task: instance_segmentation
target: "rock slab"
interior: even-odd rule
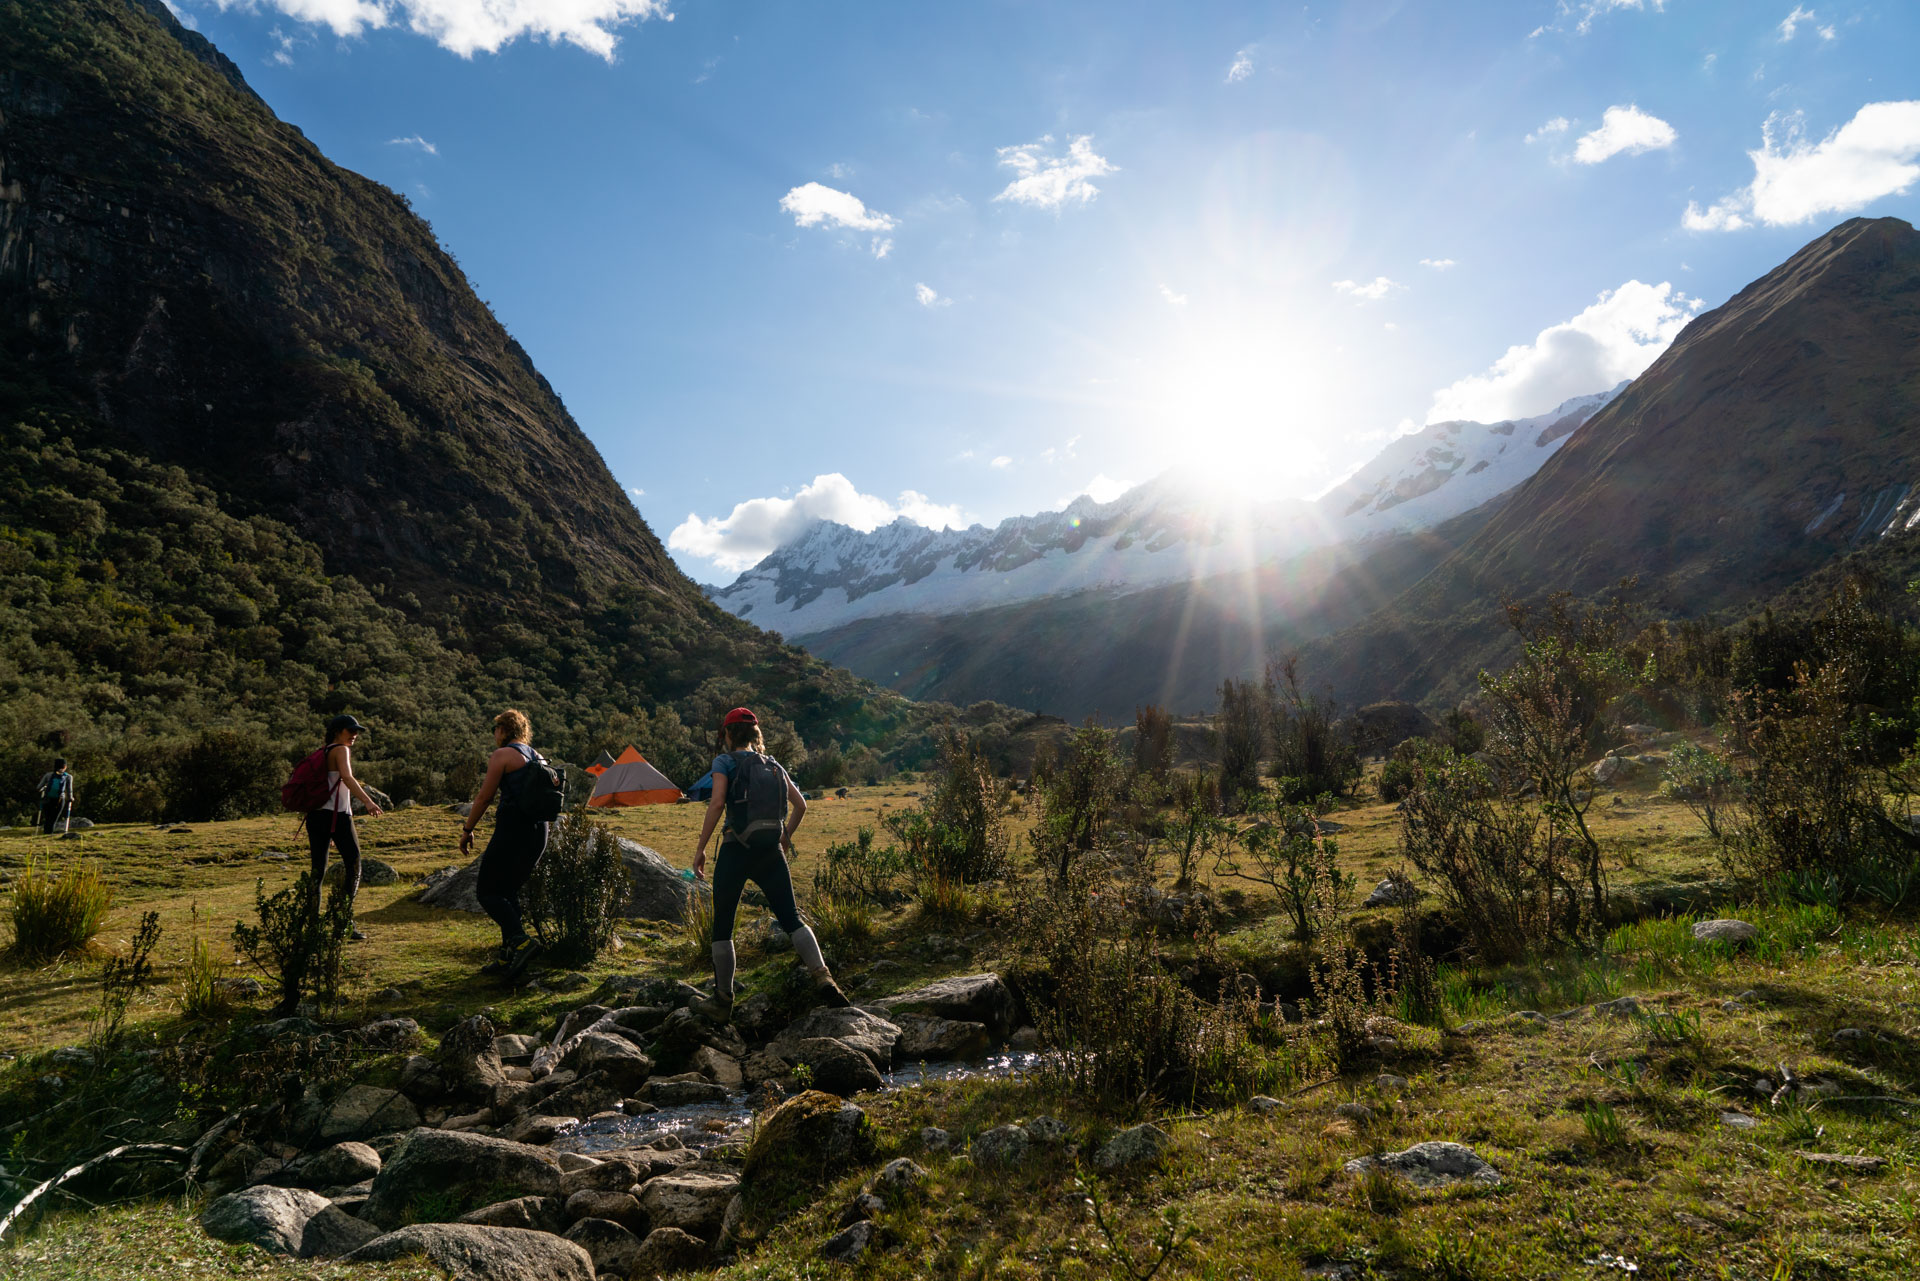
[[[1348,1175],[1358,1176],[1377,1168],[1403,1178],[1418,1188],[1429,1189],[1465,1183],[1494,1187],[1502,1182],[1502,1175],[1464,1144],[1430,1140],[1398,1152],[1359,1158],[1347,1162],[1343,1168]]]
[[[561,1186],[561,1172],[551,1156],[541,1149],[472,1133],[420,1129],[412,1132],[376,1175],[361,1217],[381,1227],[394,1228],[431,1206],[445,1211],[450,1219],[478,1206],[517,1196],[558,1196]]]
[[[228,1242],[250,1244],[274,1254],[299,1256],[307,1222],[331,1203],[313,1191],[260,1185],[217,1198],[204,1209],[200,1221],[203,1230],[216,1239]]]
[[[592,1257],[580,1246],[551,1234],[520,1229],[455,1224],[417,1224],[384,1234],[342,1258],[347,1263],[388,1262],[402,1258],[425,1257],[448,1274],[453,1281],[594,1281],[595,1273]]]

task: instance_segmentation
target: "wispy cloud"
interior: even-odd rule
[[[1576,163],[1594,165],[1620,154],[1637,154],[1671,147],[1677,140],[1678,134],[1670,124],[1630,104],[1610,106],[1605,110],[1601,126],[1581,136],[1576,144],[1573,158]]]
[[[1664,0],[1560,0],[1559,11],[1561,25],[1570,25],[1572,30],[1581,35],[1589,33],[1598,19],[1615,11],[1647,11],[1658,12],[1664,10]],[[1532,34],[1539,35],[1546,31],[1544,27],[1535,30]]]
[[[952,300],[939,294],[935,289],[924,283],[917,283],[915,287],[915,296],[921,306],[930,308],[951,306]]]
[[[1009,468],[1014,460],[1010,456],[1000,455],[992,459],[989,465],[994,468],[1003,470]]]
[[[1230,84],[1245,80],[1253,74],[1254,68],[1252,57],[1252,47],[1247,47],[1237,52],[1225,75],[1225,81]]]
[[[1816,12],[1797,5],[1778,26],[1778,40],[1783,43],[1792,41],[1801,25],[1811,27],[1821,39],[1829,41],[1836,39],[1837,33],[1835,25],[1818,23]]]
[[[1774,226],[1806,223],[1823,215],[1854,212],[1887,195],[1905,192],[1920,176],[1920,99],[1866,104],[1852,119],[1816,143],[1804,140],[1804,118],[1798,113],[1772,116],[1764,123],[1762,147],[1748,153],[1756,169],[1752,183],[1704,209],[1690,201],[1683,215],[1683,226],[1694,231],[1737,230],[1758,223]]]
[[[342,38],[358,37],[368,30],[401,24],[461,57],[494,52],[519,39],[528,38],[573,45],[610,61],[617,45],[617,29],[629,23],[648,19],[673,20],[668,0],[496,0],[214,0],[222,9],[263,4],[299,22],[326,27]]]
[[[1455,260],[1448,258],[1424,258],[1419,261],[1419,265],[1438,271],[1448,270],[1457,265]]]
[[[1462,419],[1493,423],[1542,413],[1573,397],[1605,389],[1638,375],[1664,351],[1702,304],[1663,283],[1653,286],[1631,279],[1616,290],[1602,293],[1594,304],[1569,320],[1543,329],[1532,342],[1512,347],[1483,374],[1466,377],[1435,393],[1428,423]]]
[[[931,528],[965,527],[965,518],[959,506],[937,504],[918,491],[906,490],[893,502],[860,492],[842,473],[821,474],[791,497],[754,498],[739,503],[724,517],[703,518],[691,513],[668,537],[669,548],[712,563],[719,571],[736,573],[748,568],[819,520],[829,520],[866,532],[901,517]]]
[[[1167,303],[1176,308],[1185,308],[1190,300],[1187,295],[1175,291],[1169,286],[1163,283],[1159,287],[1159,292]]]
[[[1525,142],[1531,144],[1565,134],[1571,127],[1571,121],[1564,117],[1554,117],[1546,122],[1536,130],[1525,135]]]
[[[1099,193],[1090,179],[1118,171],[1108,160],[1093,151],[1090,134],[1069,138],[1066,155],[1052,153],[1053,138],[1049,134],[1034,143],[998,148],[999,164],[1021,175],[993,198],[1056,211],[1068,203],[1089,204]]]
[[[1353,280],[1341,280],[1332,282],[1332,289],[1363,301],[1377,301],[1385,297],[1392,291],[1406,287],[1383,275],[1375,278],[1369,282],[1357,282]]]
[[[387,145],[417,148],[427,154],[437,156],[438,152],[437,145],[417,135],[389,139]]]

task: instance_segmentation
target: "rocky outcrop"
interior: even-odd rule
[[[217,1240],[256,1246],[272,1254],[300,1256],[307,1222],[330,1204],[327,1198],[307,1190],[264,1186],[248,1188],[213,1200],[201,1214],[201,1228]]]
[[[340,1259],[346,1263],[377,1263],[409,1258],[426,1258],[456,1281],[594,1281],[595,1271],[591,1255],[575,1243],[544,1232],[463,1224],[417,1224],[384,1234]]]
[[[879,999],[873,1004],[889,1013],[926,1015],[949,1020],[978,1023],[985,1027],[996,1042],[1006,1040],[1016,1025],[1018,1005],[1011,991],[996,973],[981,973],[943,979],[911,991]]]
[[[412,1132],[375,1177],[361,1217],[382,1227],[396,1227],[431,1207],[448,1220],[483,1205],[519,1196],[557,1196],[561,1189],[561,1173],[553,1157],[542,1149],[476,1134],[421,1129]]]

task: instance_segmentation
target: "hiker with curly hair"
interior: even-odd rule
[[[713,787],[693,863],[695,878],[705,878],[706,848],[716,826],[724,827],[712,878],[714,995],[693,1004],[696,1011],[721,1024],[731,1020],[736,962],[733,935],[736,911],[747,881],[756,883],[811,976],[821,1001],[830,1006],[847,1007],[850,1003],[829,972],[816,936],[798,914],[787,855],[807,808],[805,798],[778,762],[768,755],[756,714],[744,707],[727,711],[721,729],[722,753],[713,760]]]
[[[339,850],[346,898],[350,908],[357,893],[361,871],[361,855],[352,809],[354,799],[360,800],[370,818],[384,814],[352,772],[352,747],[366,728],[354,716],[342,714],[328,719],[325,729],[326,800],[317,808],[307,812],[305,822],[310,851],[314,907],[318,909],[319,889],[326,873],[330,846]],[[364,941],[366,937],[355,924],[347,936],[353,941]]]
[[[531,725],[525,714],[511,707],[495,716],[492,729],[495,746],[488,759],[487,770],[464,823],[460,846],[462,856],[470,855],[474,832],[496,794],[501,798],[492,835],[480,857],[475,893],[482,907],[501,929],[502,943],[494,959],[481,969],[483,974],[511,978],[517,976],[542,948],[524,927],[520,894],[545,850],[549,838],[550,822],[537,818],[523,796],[544,761],[530,745]]]

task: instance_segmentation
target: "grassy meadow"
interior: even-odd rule
[[[754,1251],[713,1274],[726,1277],[1231,1278],[1322,1276],[1421,1278],[1645,1277],[1752,1279],[1910,1277],[1920,1268],[1920,1104],[1916,938],[1903,921],[1815,906],[1725,907],[1762,931],[1746,948],[1695,943],[1688,916],[1651,916],[1618,927],[1593,951],[1499,968],[1442,966],[1440,1026],[1413,1025],[1385,1009],[1370,1016],[1377,1046],[1340,1072],[1308,1056],[1270,1063],[1273,1106],[1150,1105],[1134,1116],[1092,1107],[1043,1076],[939,1083],[862,1098],[881,1134],[881,1159],[912,1155],[932,1172],[925,1196],[890,1205],[880,1218],[883,1245],[849,1268],[814,1257],[870,1169],[848,1176]],[[366,854],[394,865],[403,882],[361,891],[366,942],[350,949],[349,1016],[410,1013],[437,1029],[447,1014],[487,1008],[504,1028],[545,1029],[605,972],[663,971],[697,977],[702,966],[671,926],[635,926],[578,981],[559,975],[514,992],[473,976],[494,936],[484,918],[419,908],[409,881],[454,862],[459,819],[443,809],[412,809],[362,824]],[[122,946],[140,911],[161,912],[160,979],[135,1010],[136,1038],[186,1031],[173,980],[195,928],[216,941],[251,910],[256,877],[273,891],[303,865],[289,819],[260,819],[166,834],[147,828],[96,828],[80,840],[47,844],[22,832],[0,833],[0,855],[12,877],[32,858],[99,860],[120,891],[102,947]],[[192,1223],[196,1202],[161,1198],[96,1209],[68,1202],[0,1250],[0,1269],[25,1277],[411,1275],[290,1261],[208,1241]],[[1002,967],[1018,948],[990,893],[980,898],[978,928],[944,926],[937,952],[913,904],[876,910],[871,933],[835,958],[857,1001],[939,974]],[[1723,875],[1697,822],[1642,772],[1592,810],[1616,890],[1704,881]],[[0,1048],[19,1058],[0,1070],[0,1090],[20,1085],[42,1051],[84,1040],[98,992],[98,957],[33,968],[0,964]],[[1504,1176],[1497,1188],[1430,1192],[1342,1173],[1346,1160],[1434,1139],[1466,1143]],[[947,1128],[959,1153],[972,1133],[1046,1113],[1068,1123],[1069,1140],[1009,1173],[922,1148],[922,1126]],[[814,803],[798,843],[796,877],[804,904],[821,849],[916,801],[909,781]],[[1331,813],[1342,862],[1366,890],[1398,862],[1399,815],[1362,788],[1362,799]],[[1173,1156],[1151,1171],[1097,1178],[1088,1158],[1101,1139],[1136,1119],[1154,1119],[1175,1138]],[[1239,882],[1244,898],[1219,930],[1218,953],[1256,962],[1290,947],[1266,890]],[[702,809],[679,805],[613,814],[613,827],[686,865]],[[791,960],[755,950],[752,911],[743,914],[743,981],[754,985]],[[1629,995],[1640,1010],[1616,1017],[1590,1008]],[[1788,1072],[1810,1088],[1772,1101]],[[1807,1155],[1879,1158],[1871,1169]]]

